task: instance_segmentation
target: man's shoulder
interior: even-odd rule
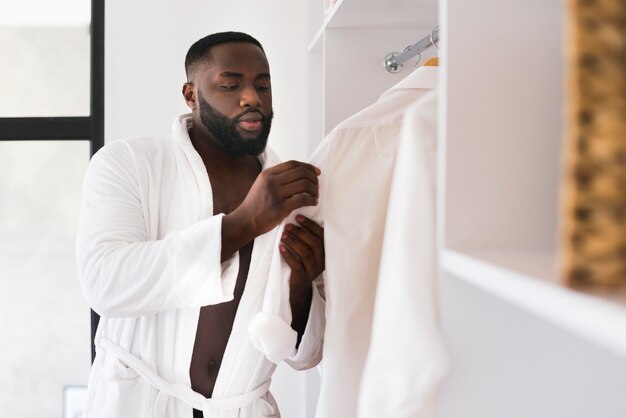
[[[122,139],[114,140],[106,144],[105,148],[109,147],[114,148],[126,148],[133,151],[154,151],[169,147],[172,142],[168,136],[163,136],[161,137],[139,137],[127,139]]]
[[[109,142],[95,154],[100,158],[108,159],[110,158],[117,159],[145,157],[149,159],[151,157],[162,153],[170,147],[172,142],[169,137],[142,137],[127,139],[120,139]]]

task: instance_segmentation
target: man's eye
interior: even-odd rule
[[[239,86],[237,85],[222,85],[221,88],[225,90],[234,90]]]
[[[257,89],[261,91],[266,91],[270,89],[270,87],[268,86],[257,86]]]

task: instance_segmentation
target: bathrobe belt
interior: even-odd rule
[[[253,403],[265,395],[269,390],[271,379],[269,379],[257,388],[249,392],[234,396],[222,398],[207,398],[199,393],[192,390],[190,386],[180,383],[172,383],[168,382],[161,377],[145,363],[138,358],[107,339],[101,337],[99,346],[110,354],[114,355],[125,364],[159,390],[159,395],[165,394],[170,396],[174,396],[182,400],[192,408],[203,411],[205,413],[213,413],[230,410],[243,408]],[[163,399],[161,395],[156,397]]]

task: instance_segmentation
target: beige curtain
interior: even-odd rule
[[[563,203],[564,208],[562,246],[562,271],[565,281],[573,286],[626,287],[626,0],[569,0],[568,105]]]

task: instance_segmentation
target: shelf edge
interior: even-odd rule
[[[323,27],[324,28],[328,27],[339,9],[342,5],[344,0],[337,0],[335,4],[329,9],[328,13],[324,16]]]
[[[445,249],[441,252],[440,259],[442,270],[516,306],[532,313],[552,323],[626,358],[626,309],[614,303],[580,293],[562,286],[523,274],[456,251]]]
[[[321,39],[325,30],[325,26],[323,24],[318,31],[316,33],[310,42],[307,49],[308,52],[311,53],[315,51],[317,46],[321,41]]]

